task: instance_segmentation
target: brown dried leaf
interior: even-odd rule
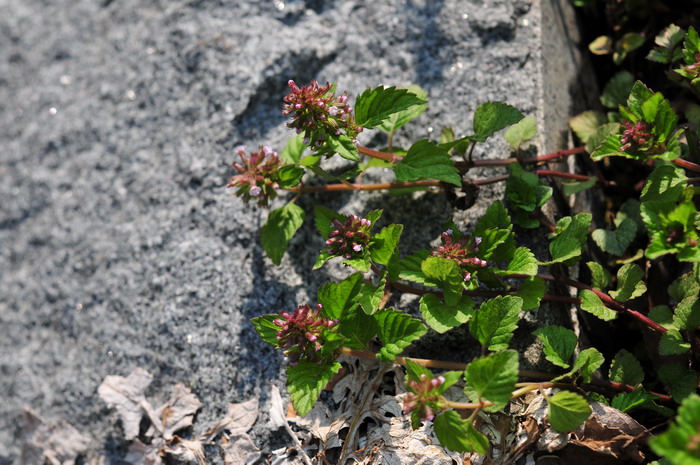
[[[255,445],[247,434],[240,434],[242,435],[232,437],[230,440],[222,437],[221,445],[224,455],[224,461],[226,465],[251,465],[261,458],[261,452]]]
[[[227,431],[234,436],[245,434],[252,427],[256,420],[258,415],[258,402],[257,398],[251,398],[249,401],[238,403],[229,404],[227,413],[219,422],[197,439],[205,443],[210,442],[223,431]]]
[[[107,376],[98,389],[98,394],[107,405],[116,409],[123,425],[125,439],[129,440],[133,439],[138,435],[140,423],[144,413],[148,413],[152,421],[159,416],[154,414],[152,407],[145,398],[144,394],[153,377],[150,373],[141,368],[135,368],[129,376],[125,378],[121,376]]]
[[[30,409],[25,408],[20,417],[22,442],[21,463],[31,464],[35,463],[42,464],[47,460],[53,465],[73,465],[80,454],[86,453],[91,442],[90,438],[79,433],[74,427],[62,420],[52,423],[46,421]]]
[[[192,425],[194,415],[202,405],[197,396],[191,393],[190,389],[186,387],[183,383],[178,383],[175,387],[175,391],[169,400],[156,411],[157,418],[161,418],[163,435],[164,439],[169,440],[173,438],[175,432],[188,427]]]
[[[131,465],[159,465],[163,464],[161,452],[165,445],[164,441],[159,438],[155,438],[151,444],[145,444],[138,439],[136,439],[129,445],[128,452],[124,460]]]
[[[185,439],[175,436],[173,440],[169,446],[165,448],[165,452],[170,455],[177,457],[181,461],[185,461],[191,463],[197,463],[200,465],[206,465],[205,456],[202,443],[198,439],[190,440]]]

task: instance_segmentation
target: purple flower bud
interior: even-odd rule
[[[453,234],[453,230],[452,229],[448,229],[443,233],[449,236],[451,236]]]
[[[254,185],[250,187],[250,191],[249,191],[251,196],[257,196],[261,194],[261,189],[259,186],[255,185]]]
[[[246,146],[244,145],[237,145],[233,150],[235,153],[242,154],[240,153],[245,154],[246,150]]]
[[[471,273],[467,271],[464,276],[464,281],[470,281],[471,279]]]
[[[328,110],[328,114],[332,116],[336,116],[338,113],[338,108],[334,106],[331,106]]]
[[[362,250],[362,246],[359,244],[354,244],[353,246],[353,250],[356,252],[361,252]]]

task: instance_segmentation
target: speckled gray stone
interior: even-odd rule
[[[264,453],[287,443],[286,435],[269,430],[265,408],[271,383],[284,386],[282,357],[256,337],[248,319],[312,300],[320,283],[344,271],[333,264],[318,274],[309,271],[322,242],[309,222],[291,244],[291,252],[277,268],[262,254],[257,232],[268,213],[242,203],[226,189],[233,146],[267,144],[280,148],[290,133],[279,110],[288,79],[330,81],[354,95],[370,86],[418,84],[429,92],[430,110],[396,137],[398,146],[427,136],[435,140],[442,127],[451,125],[459,136],[470,132],[472,111],[484,100],[503,100],[540,120],[539,150],[558,149],[565,143],[566,121],[576,102],[569,90],[576,87],[576,55],[570,54],[572,26],[566,0],[390,0],[384,1],[276,0],[0,0],[0,225],[0,464],[8,465],[17,459],[16,420],[21,407],[29,406],[46,418],[62,418],[94,439],[93,454],[105,453],[113,464],[121,463],[125,449],[117,416],[96,396],[97,387],[106,375],[125,375],[138,366],[156,375],[148,394],[162,396],[164,387],[180,381],[193,386],[204,405],[194,425],[198,433],[224,414],[227,404],[258,396],[264,408],[251,434]],[[503,185],[483,189],[473,209],[455,213],[441,195],[389,198],[380,193],[340,194],[322,199],[329,207],[351,213],[386,207],[384,222],[408,223],[402,249],[410,253],[438,236],[441,225],[454,215],[467,230],[491,202],[503,196]],[[476,149],[476,158],[508,156],[507,147],[500,137]],[[380,147],[384,139],[363,133],[363,142]],[[300,200],[309,211],[320,195]],[[442,352],[428,343],[426,357]],[[215,464],[222,459],[211,449],[208,460]]]

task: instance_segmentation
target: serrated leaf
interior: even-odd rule
[[[627,71],[621,71],[614,75],[606,85],[600,98],[602,105],[609,108],[617,109],[619,105],[626,103],[627,98],[631,91],[635,80],[633,75]]]
[[[373,261],[379,264],[386,265],[388,264],[391,257],[396,251],[398,242],[403,231],[403,225],[399,224],[393,224],[384,228],[377,234],[373,237],[369,249],[370,255]]]
[[[499,275],[522,274],[532,276],[536,275],[538,271],[538,262],[531,250],[526,247],[519,247],[513,252],[513,256],[506,269],[507,270],[494,270],[495,273]]]
[[[518,353],[513,350],[505,350],[475,360],[468,364],[465,371],[465,378],[467,382],[464,392],[469,399],[474,402],[485,400],[493,403],[493,406],[486,408],[487,411],[499,411],[507,405],[514,390],[518,379]]]
[[[637,264],[625,264],[618,270],[617,279],[618,288],[609,292],[609,295],[618,301],[623,302],[633,299],[642,295],[646,292],[646,286],[643,280],[644,276],[644,272]]]
[[[327,249],[323,249],[319,254],[312,268],[312,270],[314,270],[318,269],[324,265],[326,261],[334,257],[328,252],[328,250]]]
[[[495,252],[499,249],[500,246],[510,239],[513,234],[509,229],[489,229],[476,236],[481,238],[481,242],[479,245],[479,250],[478,254],[479,258],[486,260],[490,260]],[[525,253],[521,251],[519,259],[519,262],[523,267],[527,268],[527,257]]]
[[[567,391],[560,391],[548,399],[549,407],[549,422],[553,429],[562,432],[567,432],[572,431],[577,428],[587,420],[591,413],[591,409],[586,400],[581,396],[575,393]]]
[[[251,319],[251,321],[259,337],[265,342],[277,348],[279,341],[276,339],[277,333],[281,328],[273,323],[274,320],[280,316],[276,314],[269,314]]]
[[[305,173],[304,169],[297,166],[291,165],[285,165],[280,168],[277,172],[277,181],[280,188],[287,189],[296,186],[300,183],[302,178]]]
[[[615,396],[612,400],[611,406],[625,413],[648,402],[658,398],[658,396],[649,393],[642,389],[637,389],[631,392],[623,392]]]
[[[318,290],[318,301],[323,307],[323,313],[327,318],[334,319],[340,319],[347,314],[349,310],[356,306],[362,287],[362,276],[359,272],[352,275],[337,283],[328,282]]]
[[[511,219],[505,206],[502,201],[498,200],[491,204],[483,215],[478,221],[474,229],[474,236],[482,236],[484,232],[490,229],[512,229]]]
[[[482,346],[492,351],[498,351],[507,349],[509,343],[512,338],[519,319],[518,315],[522,308],[523,302],[522,298],[515,296],[500,296],[484,302],[469,323],[469,329],[472,336],[479,341]]]
[[[337,154],[346,159],[355,162],[359,162],[361,158],[356,145],[352,138],[344,134],[336,137],[329,137],[327,143]]]
[[[452,410],[448,410],[440,414],[434,419],[433,426],[435,434],[442,446],[453,451],[460,452],[475,452],[482,455],[487,453],[489,449],[489,441],[487,437],[473,427],[470,421],[462,419],[456,411]]]
[[[621,349],[615,356],[611,363],[609,371],[609,377],[611,381],[635,386],[643,382],[644,376],[644,372],[642,367],[636,357],[624,349]]]
[[[316,205],[314,208],[314,219],[316,228],[320,232],[324,239],[327,239],[334,228],[332,225],[332,220],[336,219],[342,223],[348,218],[346,216],[320,205]]]
[[[391,114],[387,119],[377,126],[377,128],[388,133],[394,132],[401,127],[424,113],[427,107],[427,103],[422,103],[420,104],[416,104],[404,110]],[[425,102],[428,100],[427,93],[424,89],[416,85],[412,85],[407,88],[408,92],[413,94],[417,97]]]
[[[433,282],[437,283],[443,291],[445,303],[450,306],[455,306],[460,301],[462,294],[464,278],[456,262],[439,257],[429,256],[421,263],[421,270],[424,275]]]
[[[566,264],[570,264],[581,256],[583,247],[586,241],[589,227],[592,219],[592,215],[588,213],[579,213],[571,219],[569,224],[557,236],[549,245],[549,248],[552,259],[551,263],[565,262]],[[561,223],[562,219],[557,224]]]
[[[303,143],[304,135],[302,134],[298,134],[291,138],[290,138],[286,145],[282,150],[280,154],[280,158],[286,163],[293,164],[299,163],[299,162],[304,151],[308,146]]]
[[[389,275],[389,280],[394,281],[400,279],[418,283],[434,287],[439,287],[439,284],[425,275],[421,269],[422,262],[430,255],[430,252],[426,250],[422,250],[413,254],[398,261],[397,265],[393,267],[389,270],[396,275]]]
[[[674,422],[668,430],[662,434],[650,440],[649,445],[654,452],[668,460],[674,465],[698,465],[700,461],[697,448],[691,446],[697,438],[698,431],[700,428],[700,397],[694,394],[687,397],[682,403],[678,410],[678,414]]]
[[[627,249],[636,236],[637,230],[637,224],[632,218],[625,218],[614,231],[611,230],[597,229],[592,233],[591,237],[602,250],[608,253],[618,256],[624,255]]]
[[[560,326],[550,325],[538,329],[532,333],[544,344],[543,351],[547,360],[554,364],[563,368],[569,368],[569,361],[573,354],[577,344],[577,338],[574,332],[566,328]]]
[[[367,350],[369,341],[377,335],[379,330],[378,325],[373,315],[369,315],[364,311],[359,310],[356,306],[352,308],[341,318],[337,329],[344,338],[343,345],[348,348],[360,350]]]
[[[379,360],[386,363],[391,362],[407,347],[414,341],[420,338],[427,332],[427,328],[418,320],[411,317],[407,313],[392,309],[386,309],[376,313],[374,317],[378,324],[379,328],[379,338],[383,346],[377,356]]]
[[[589,140],[597,131],[599,127],[607,122],[607,120],[604,113],[598,111],[588,110],[574,117],[569,120],[569,126],[579,139],[585,144],[587,144]]]
[[[371,267],[371,261],[368,255],[355,259],[344,259],[344,264],[352,267],[359,271],[364,273],[369,271]]]
[[[432,329],[439,333],[443,333],[453,328],[461,325],[467,322],[470,318],[474,310],[474,304],[471,298],[463,295],[456,305],[450,306],[444,303],[434,294],[425,294],[420,301],[420,310],[425,321]]]
[[[386,285],[386,276],[383,274],[377,287],[367,283],[362,283],[359,301],[360,305],[364,312],[370,315],[374,314],[378,309],[378,307],[383,298]]]
[[[587,189],[591,188],[596,185],[598,181],[597,177],[593,176],[591,178],[585,181],[562,182],[562,188],[564,195],[574,195]]]
[[[287,367],[287,385],[290,398],[295,408],[300,416],[305,416],[313,407],[321,392],[332,379],[334,374],[338,372],[342,366],[339,362],[333,362],[326,364],[319,364],[304,360],[300,360],[297,365]]]
[[[580,352],[575,360],[570,374],[573,373],[579,372],[584,383],[590,383],[594,372],[603,364],[605,360],[603,355],[595,348],[589,348]]]
[[[477,107],[474,114],[473,126],[474,132],[474,138],[476,141],[483,142],[490,137],[496,132],[520,121],[524,116],[515,108],[507,104],[500,102],[485,102]]]
[[[609,271],[600,264],[596,262],[587,262],[586,264],[591,272],[592,287],[597,289],[603,291],[610,287],[612,283],[612,277]]]
[[[279,265],[289,242],[303,223],[305,216],[305,211],[294,203],[289,203],[283,207],[271,211],[265,224],[261,230],[261,240],[263,248],[268,256],[274,264]]]
[[[700,299],[697,295],[693,296],[687,297],[678,304],[674,312],[673,321],[675,327],[680,330],[693,330],[699,326],[700,326]]]
[[[666,48],[673,48],[681,43],[685,35],[685,31],[679,27],[674,24],[670,24],[670,25],[663,29],[655,38],[655,43],[660,46]]]
[[[539,308],[540,302],[546,292],[547,285],[543,279],[537,276],[533,276],[524,280],[516,295],[523,299],[523,305],[522,310],[530,310]]]
[[[631,155],[620,150],[622,145],[618,133],[620,129],[620,124],[616,122],[610,122],[602,125],[591,135],[586,143],[586,149],[591,155],[591,159],[598,161],[607,156],[618,156],[628,158],[635,158]]]
[[[434,377],[432,373],[429,369],[424,366],[417,363],[408,358],[405,360],[405,364],[407,373],[407,377],[409,380],[420,381],[421,379],[421,375],[424,375],[431,379]]]
[[[690,343],[686,342],[680,332],[676,329],[670,329],[670,330],[662,334],[659,343],[659,354],[663,356],[670,355],[679,355],[687,352],[690,348]]]
[[[533,117],[529,116],[522,119],[513,125],[504,132],[504,137],[513,149],[517,150],[524,142],[533,138],[537,132],[537,120]]]
[[[586,289],[580,291],[578,296],[581,300],[580,306],[582,310],[586,311],[605,321],[609,321],[617,318],[617,312],[606,307],[598,296],[592,291]]]
[[[700,294],[700,284],[693,273],[691,272],[681,276],[672,283],[668,290],[670,297],[679,302],[688,297],[695,296]]]
[[[682,364],[677,362],[671,362],[661,366],[658,371],[658,375],[662,382],[668,386],[673,400],[679,403],[692,394],[696,392],[698,380],[697,375],[694,371],[690,370]]]
[[[536,175],[529,172],[525,172],[518,163],[513,163],[509,166],[510,174],[506,182],[506,196],[519,208],[528,212],[531,212],[542,206],[548,201],[552,194],[552,188],[548,186]]]
[[[391,115],[407,109],[415,105],[422,105],[428,103],[406,89],[398,89],[395,87],[383,87],[382,86],[372,89],[367,89],[357,97],[354,110],[356,123],[364,127],[369,129],[374,127],[389,119]]]
[[[682,169],[666,164],[659,164],[649,176],[646,181],[641,195],[640,200],[645,207],[658,211],[679,200],[683,192],[687,179]]]
[[[673,323],[673,314],[668,306],[664,305],[660,305],[652,308],[649,313],[649,318],[667,329],[676,329]]]
[[[446,182],[461,187],[461,177],[449,153],[444,149],[432,143],[428,139],[423,139],[412,145],[406,156],[399,161],[394,167],[394,171],[398,181],[405,182],[426,179],[434,179]]]

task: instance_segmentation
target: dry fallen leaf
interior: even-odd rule
[[[230,440],[222,438],[221,442],[221,446],[224,453],[224,461],[226,465],[251,465],[257,461],[261,456],[261,452],[255,445],[247,434],[243,434],[230,438]]]
[[[109,407],[115,408],[122,422],[125,439],[132,440],[138,436],[140,425],[144,412],[148,413],[154,424],[159,422],[153,421],[157,416],[150,405],[146,400],[144,395],[145,391],[150,384],[153,376],[142,368],[135,368],[129,376],[125,378],[121,376],[107,376],[98,389],[98,394]],[[162,426],[158,424],[157,428]]]
[[[200,465],[206,465],[205,456],[202,442],[197,439],[193,440],[188,440],[175,436],[173,441],[165,449],[165,453],[176,457],[181,461],[185,461],[191,463],[197,463]]]
[[[79,433],[74,427],[62,420],[51,424],[26,407],[20,416],[22,440],[21,464],[42,464],[47,461],[52,465],[74,465],[79,455],[85,454],[91,442],[90,438]]]
[[[165,446],[165,442],[159,438],[154,439],[149,445],[142,442],[137,438],[129,445],[128,451],[124,461],[131,465],[160,465],[163,463],[161,455],[161,451]]]
[[[157,417],[161,419],[163,427],[163,435],[164,439],[169,440],[173,438],[175,432],[191,426],[194,415],[202,405],[198,398],[182,383],[178,383],[175,387],[175,391],[171,397],[166,403],[156,410]]]

